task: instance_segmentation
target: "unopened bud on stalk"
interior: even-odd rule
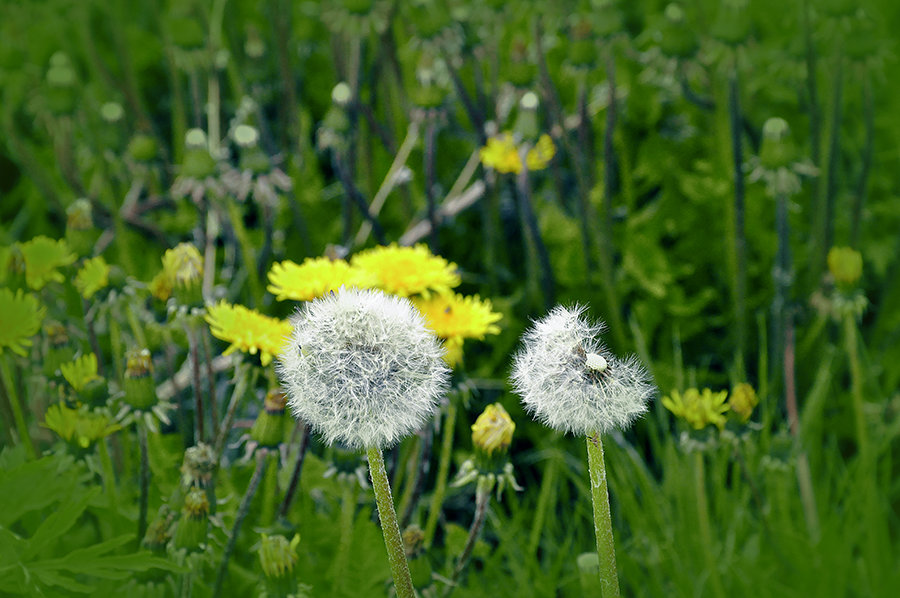
[[[537,95],[533,92],[529,91],[524,94],[519,103],[519,111],[515,122],[514,129],[523,139],[530,140],[536,139],[540,131],[537,112],[539,105],[539,100]]]
[[[471,427],[472,431],[472,440],[480,468],[484,470],[493,470],[498,460],[505,460],[506,455],[515,429],[515,425],[506,411],[500,403],[496,403],[487,406]]]
[[[763,138],[760,151],[760,160],[763,166],[770,170],[775,170],[788,167],[796,159],[796,152],[790,137],[790,128],[787,122],[783,119],[777,117],[768,119],[763,126]]]
[[[215,174],[216,163],[209,151],[207,144],[207,137],[203,130],[195,128],[190,130],[186,133],[185,140],[185,145],[186,149],[181,170],[182,175],[196,179],[204,179]]]
[[[827,262],[829,271],[834,278],[837,285],[843,289],[851,288],[856,285],[862,274],[863,263],[861,253],[849,247],[832,247],[829,251],[827,258]]]
[[[180,549],[195,550],[206,541],[207,537],[209,518],[209,502],[205,492],[198,488],[192,488],[185,497],[182,515],[176,528],[174,540],[175,547]]]
[[[746,423],[752,414],[753,410],[759,401],[753,387],[745,383],[740,383],[732,391],[728,403],[731,409],[739,418],[742,423]]]
[[[94,226],[91,202],[83,197],[74,201],[66,210],[67,217],[65,237],[69,246],[77,255],[82,256],[89,255],[92,251],[94,246],[101,232]]]
[[[259,559],[265,578],[265,582],[268,596],[277,597],[297,596],[298,586],[294,570],[298,560],[297,550],[300,540],[300,536],[295,534],[290,542],[285,537],[278,535],[272,537],[262,533],[259,549]]]
[[[202,288],[204,268],[203,258],[199,251],[191,243],[180,243],[174,248],[166,251],[162,259],[163,267],[173,284],[173,293],[176,300],[181,306],[198,306],[203,303],[202,294]]]
[[[274,448],[284,440],[285,416],[286,394],[279,389],[273,389],[267,393],[264,404],[264,408],[259,414],[250,431],[251,438],[264,448]]]
[[[162,505],[157,516],[149,525],[142,541],[142,545],[152,552],[159,554],[164,553],[167,544],[172,536],[171,531],[174,514],[168,505]]]
[[[712,28],[712,35],[727,45],[735,46],[744,42],[749,34],[751,22],[746,10],[747,0],[725,0],[720,5],[716,20]]]
[[[158,154],[158,149],[156,141],[152,136],[145,134],[137,133],[130,141],[127,148],[128,153],[136,162],[149,162],[155,159]]]
[[[202,442],[185,450],[184,460],[181,469],[183,486],[192,487],[206,488],[210,481],[216,466],[214,447]]]
[[[151,354],[146,348],[135,348],[128,351],[126,355],[126,368],[123,383],[125,393],[124,401],[134,409],[142,411],[149,411],[158,401],[152,374],[153,370]]]
[[[417,525],[413,524],[406,528],[403,533],[402,537],[405,553],[409,563],[410,572],[413,584],[417,588],[422,588],[428,586],[432,580],[432,568],[428,559],[424,557],[425,551],[425,538],[423,530]]]
[[[660,30],[660,48],[664,54],[673,58],[688,59],[696,53],[698,46],[697,36],[694,31],[686,22],[683,9],[678,5],[673,3],[668,5],[663,13],[665,18]]]

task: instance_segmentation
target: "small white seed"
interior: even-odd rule
[[[586,365],[588,369],[601,373],[607,369],[608,363],[606,359],[601,355],[594,353],[588,353],[586,357]]]

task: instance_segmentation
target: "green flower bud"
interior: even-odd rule
[[[157,554],[161,554],[165,552],[166,546],[172,536],[172,523],[174,519],[174,514],[170,508],[166,505],[162,505],[157,516],[149,525],[142,541],[142,545],[149,550]]]
[[[699,44],[694,30],[685,21],[683,8],[676,4],[669,4],[664,12],[665,19],[660,29],[660,48],[664,54],[671,57],[683,59],[692,57],[697,51]]]
[[[853,287],[861,277],[863,264],[861,253],[849,247],[832,247],[827,256],[827,262],[829,271],[834,278],[838,286],[845,289]]]
[[[197,249],[189,243],[180,243],[174,248],[166,251],[162,259],[163,268],[173,285],[173,295],[179,304],[185,306],[198,306],[203,304],[202,289],[204,268],[203,257]]]
[[[86,256],[92,253],[95,244],[100,235],[100,231],[94,225],[90,201],[84,198],[79,198],[66,208],[67,217],[65,239],[70,248],[79,256]]]
[[[128,351],[126,358],[126,367],[123,385],[125,394],[124,401],[133,408],[140,411],[146,411],[155,406],[158,400],[152,374],[153,369],[151,355],[148,349],[135,348]]]
[[[733,389],[728,402],[731,409],[738,417],[742,423],[746,423],[749,419],[755,406],[758,404],[759,400],[753,387],[745,383],[740,383]]]
[[[259,414],[250,431],[251,438],[258,443],[260,447],[269,448],[275,447],[284,440],[286,418],[285,414],[286,396],[280,389],[269,390],[265,399],[264,409]]]
[[[432,580],[432,567],[427,557],[425,557],[425,538],[423,530],[417,525],[413,524],[406,528],[402,534],[402,538],[404,549],[408,562],[413,584],[416,588],[423,588],[429,585]]]
[[[129,155],[137,162],[149,162],[157,158],[158,152],[157,142],[152,136],[144,134],[138,133],[129,142],[127,150]]]
[[[211,446],[202,442],[185,450],[184,460],[181,469],[183,486],[192,487],[206,488],[210,481],[216,466],[215,452]]]
[[[200,547],[207,539],[208,528],[209,502],[205,492],[198,488],[192,488],[185,497],[182,515],[175,530],[174,544],[176,548],[192,551]]]
[[[513,437],[515,426],[509,415],[500,403],[495,403],[487,406],[471,427],[472,431],[472,442],[474,447],[479,470],[486,472],[491,472],[499,469],[506,461],[506,456]]]
[[[769,118],[763,126],[763,138],[760,151],[760,160],[763,167],[770,170],[775,170],[788,167],[796,159],[796,151],[791,139],[789,124],[782,118]]]
[[[265,582],[268,595],[275,597],[286,597],[296,594],[298,586],[294,569],[298,560],[297,550],[300,540],[300,536],[295,534],[290,542],[284,537],[279,535],[269,536],[262,534],[259,550],[260,563],[265,577]]]
[[[712,28],[712,33],[714,37],[729,45],[734,46],[741,44],[747,39],[750,29],[750,20],[746,8],[747,0],[728,0],[721,3],[719,9],[716,20]]]

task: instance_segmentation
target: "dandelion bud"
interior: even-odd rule
[[[731,409],[740,419],[741,423],[746,423],[749,419],[755,406],[759,403],[758,398],[752,386],[745,383],[740,383],[732,391],[728,403]]]
[[[406,528],[402,535],[404,550],[408,561],[413,584],[416,588],[422,588],[430,584],[432,580],[432,568],[428,558],[424,557],[425,551],[425,536],[423,530],[418,526],[414,524]]]
[[[185,451],[184,460],[181,467],[182,481],[183,485],[187,487],[193,487],[206,488],[210,481],[216,466],[215,453],[213,447],[205,443],[201,442]]]
[[[851,288],[857,283],[862,274],[863,263],[861,253],[849,247],[832,247],[829,251],[827,258],[828,269],[838,285],[843,288]]]
[[[156,140],[152,136],[138,133],[130,141],[127,148],[127,152],[131,158],[138,162],[150,162],[156,158],[158,154],[158,148]]]
[[[716,20],[712,26],[712,35],[727,45],[736,46],[745,41],[749,34],[750,28],[750,19],[746,9],[747,0],[726,0],[720,4]]]
[[[284,440],[284,431],[286,419],[284,415],[287,396],[279,389],[273,389],[268,392],[265,399],[264,408],[259,414],[250,431],[251,438],[264,448],[274,448]]]
[[[586,308],[578,306],[571,308],[557,306],[544,318],[536,322],[523,336],[523,347],[515,357],[512,375],[512,384],[528,411],[545,424],[558,430],[586,436],[625,428],[646,411],[646,404],[655,391],[644,368],[632,356],[621,360],[608,351],[598,338],[606,326],[602,323],[592,324],[582,317]]]
[[[790,137],[790,127],[784,119],[778,118],[769,118],[763,126],[763,138],[760,151],[760,159],[762,166],[770,170],[775,170],[788,167],[796,158],[796,152]]]
[[[505,458],[515,429],[515,425],[506,411],[500,403],[494,403],[486,407],[483,413],[479,416],[471,427],[472,431],[472,440],[478,460],[482,462],[480,468],[484,470],[490,469],[487,466]]]
[[[196,306],[202,304],[202,286],[204,267],[203,258],[199,251],[191,243],[179,243],[175,248],[167,250],[162,259],[163,267],[173,284],[174,297],[179,304],[186,306]]]
[[[211,155],[207,146],[207,139],[205,133],[200,129],[195,128],[188,131],[185,137],[185,144],[186,148],[181,169],[181,174],[187,177],[201,180],[214,174],[216,167],[216,161]]]
[[[530,140],[537,139],[539,132],[539,126],[537,110],[539,106],[539,100],[537,96],[534,92],[529,91],[524,94],[519,103],[519,109],[513,130],[520,135],[523,139]]]
[[[267,592],[272,596],[288,596],[296,593],[297,585],[294,570],[298,560],[297,550],[300,540],[300,536],[295,534],[290,542],[285,537],[278,535],[272,537],[262,533],[259,549],[259,557],[261,566],[266,579]]]
[[[686,22],[683,9],[678,5],[673,3],[666,7],[664,13],[665,18],[660,30],[660,48],[664,54],[673,58],[688,59],[696,53],[698,46],[697,37],[694,31]]]
[[[388,447],[420,428],[432,414],[447,385],[448,370],[442,359],[443,351],[437,338],[426,328],[424,319],[407,299],[387,295],[380,291],[341,288],[339,291],[305,304],[293,319],[293,334],[279,357],[278,373],[289,395],[289,405],[296,416],[312,425],[328,443],[341,442],[353,449]]]
[[[175,548],[193,550],[199,548],[207,539],[210,505],[205,492],[198,488],[192,488],[185,497],[182,514],[175,531],[174,542]]]
[[[144,411],[151,409],[158,401],[156,390],[152,375],[153,369],[151,355],[148,349],[135,348],[128,351],[126,358],[126,368],[123,383],[123,387],[125,392],[124,401],[134,409]]]
[[[170,508],[166,505],[162,505],[157,516],[149,525],[142,541],[142,545],[149,550],[157,554],[164,553],[167,544],[172,536],[172,523],[174,519],[174,514]]]

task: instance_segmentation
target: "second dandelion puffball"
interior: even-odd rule
[[[557,306],[545,317],[534,324],[523,336],[523,346],[515,358],[512,376],[512,382],[526,409],[545,424],[558,430],[586,436],[625,428],[646,411],[646,404],[655,391],[644,368],[632,357],[621,359],[612,354],[598,338],[605,328],[603,323],[591,323],[584,316],[585,308],[577,306],[572,308]]]
[[[448,369],[442,360],[443,350],[436,336],[426,328],[424,319],[408,300],[378,291],[342,288],[304,305],[293,319],[293,333],[279,358],[278,373],[289,396],[288,405],[296,416],[309,423],[329,443],[340,442],[352,449],[386,448],[419,429],[433,413],[448,384]]]

